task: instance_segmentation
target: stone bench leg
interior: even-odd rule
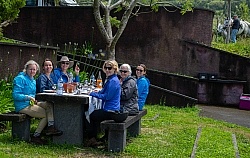
[[[137,121],[129,127],[128,128],[128,132],[129,136],[134,137],[138,136],[140,134],[141,126],[141,119],[140,119]]]
[[[109,130],[108,141],[108,151],[115,152],[119,152],[123,151],[126,145],[126,131],[127,133],[126,129],[124,130]]]
[[[31,120],[32,119],[29,118],[25,119],[26,120],[20,122],[12,121],[12,136],[13,138],[17,138],[21,140],[28,141],[30,140],[30,126]]]

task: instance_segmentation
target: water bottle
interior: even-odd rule
[[[73,75],[71,71],[68,76],[69,76],[69,80],[68,83],[72,83],[73,81]]]
[[[56,94],[59,95],[63,95],[63,80],[61,76],[58,80],[57,87],[57,89]]]
[[[92,86],[96,86],[95,85],[96,80],[94,75],[93,72],[90,78],[90,83]]]

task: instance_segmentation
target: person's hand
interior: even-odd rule
[[[75,73],[78,77],[80,70],[80,69],[77,64],[75,67]]]
[[[37,100],[34,99],[36,98],[34,98],[30,96],[29,95],[30,103],[30,104],[35,105],[33,104],[37,104]]]

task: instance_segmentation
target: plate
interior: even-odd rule
[[[55,93],[55,90],[44,90],[44,92],[49,93]]]
[[[81,91],[81,94],[88,94],[88,92],[86,91]]]

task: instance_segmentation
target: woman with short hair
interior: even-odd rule
[[[138,105],[138,91],[136,81],[136,79],[130,75],[132,74],[131,68],[129,64],[121,64],[119,72],[120,72],[121,80],[120,78],[121,84],[121,92],[120,107],[124,110],[130,113],[128,114],[130,115],[134,115],[138,114],[139,110]]]
[[[46,135],[62,135],[62,131],[56,129],[54,126],[53,108],[51,103],[45,102],[38,102],[35,100],[36,90],[36,82],[34,78],[34,77],[39,70],[39,66],[36,61],[30,60],[25,64],[23,72],[21,72],[14,78],[13,83],[13,90],[12,94],[14,101],[15,111],[21,113],[23,113],[35,118],[41,118],[41,120],[32,138],[31,137],[31,142],[42,145],[43,144],[47,144],[45,140],[41,139],[41,133],[42,131],[46,126],[48,123],[48,127],[46,131]]]

